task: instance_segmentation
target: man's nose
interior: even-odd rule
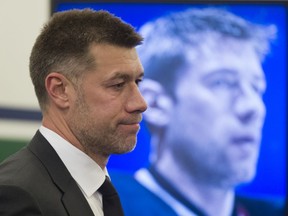
[[[266,108],[261,95],[260,95],[251,87],[243,87],[240,93],[235,100],[235,104],[234,109],[236,114],[240,121],[244,124],[249,124],[260,120],[261,122],[262,123],[266,113]]]
[[[147,104],[139,89],[137,85],[136,84],[132,87],[131,94],[127,102],[127,107],[126,105],[127,112],[133,113],[131,112],[143,113],[147,108]]]

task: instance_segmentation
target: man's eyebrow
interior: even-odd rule
[[[217,69],[209,71],[210,72],[204,73],[204,74],[202,78],[202,80],[210,79],[211,78],[221,76],[238,76],[238,75],[237,71],[225,68],[220,68],[222,69]]]
[[[266,83],[266,77],[264,73],[260,75],[257,75],[253,76],[253,79],[257,81],[261,81]]]
[[[106,80],[106,82],[107,82],[118,79],[127,80],[133,80],[134,78],[134,76],[129,73],[125,72],[118,72],[116,73]],[[144,76],[144,72],[142,72],[135,78],[143,78]]]
[[[211,77],[221,75],[236,76],[241,76],[241,72],[231,69],[224,68],[220,69],[214,70],[205,74],[203,78],[204,80]],[[258,82],[264,82],[262,83],[266,84],[266,77],[264,73],[262,74],[257,74],[259,73],[252,75],[252,80]],[[252,71],[251,73],[253,74]]]
[[[126,73],[122,72],[124,73],[119,72],[117,73],[116,73],[108,79],[111,80],[116,79],[120,79],[127,80],[131,78],[131,77],[132,76],[127,73]]]
[[[223,69],[219,69],[213,70],[212,71],[207,73],[207,75],[220,74],[232,74],[237,75],[242,73],[234,69],[221,68]],[[264,79],[265,81],[265,75],[261,74],[257,74],[252,77],[255,79],[262,80]],[[251,73],[252,74],[253,74],[252,70]]]
[[[207,74],[207,75],[214,74],[235,74],[235,75],[239,73],[236,71],[236,70],[224,68],[219,69],[213,70],[208,73]]]

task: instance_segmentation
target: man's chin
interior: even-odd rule
[[[137,139],[135,136],[134,138],[130,137],[132,138],[127,138],[125,141],[120,144],[118,149],[115,149],[114,153],[112,154],[123,154],[131,152],[135,149],[136,145]]]
[[[256,174],[255,170],[242,170],[242,172],[238,172],[237,175],[236,177],[235,175],[234,184],[236,186],[240,186],[238,185],[247,184],[254,180]]]

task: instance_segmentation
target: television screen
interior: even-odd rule
[[[270,47],[262,62],[265,78],[262,84],[256,83],[256,87],[251,83],[257,91],[259,90],[264,102],[262,109],[255,111],[256,115],[265,115],[263,109],[267,110],[263,126],[261,144],[257,166],[257,170],[255,178],[250,182],[239,186],[237,189],[239,193],[251,196],[255,196],[272,197],[276,199],[285,197],[286,193],[286,182],[287,174],[286,170],[287,120],[287,91],[286,86],[287,76],[287,6],[285,2],[265,1],[233,1],[233,3],[222,1],[221,2],[213,1],[208,2],[204,1],[167,2],[163,1],[131,1],[127,2],[87,1],[52,1],[52,13],[54,12],[77,8],[92,8],[96,10],[107,10],[134,26],[142,35],[150,29],[148,23],[160,22],[159,18],[165,16],[175,13],[180,13],[189,10],[207,11],[216,9],[222,10],[255,24],[267,27],[267,34],[269,30],[271,42]],[[154,147],[150,144],[155,137],[152,137],[149,125],[149,121],[153,122],[153,118],[158,119],[157,115],[148,120],[144,113],[144,120],[141,124],[141,129],[138,135],[138,140],[137,145],[133,152],[123,155],[113,155],[110,159],[108,166],[110,170],[122,171],[131,174],[144,167],[149,167],[151,160],[155,160],[151,154]],[[215,77],[208,77],[205,83],[209,85],[223,85],[223,82],[229,82],[230,91],[234,91],[235,85],[241,85],[234,80],[236,78],[228,74],[229,72],[221,71],[227,75],[224,80],[215,81]],[[261,105],[261,101],[252,98],[241,101],[244,105],[239,105],[239,110],[244,107],[257,103]],[[248,53],[239,67],[245,68],[249,71],[249,65],[253,63]],[[139,53],[140,59],[143,58],[143,64],[145,72],[149,73],[150,65],[144,65],[146,56],[142,57],[141,47],[139,47]],[[238,139],[236,142],[240,145],[246,142],[251,142],[252,137],[247,136]],[[213,89],[219,103],[221,103],[222,95],[215,92],[220,90],[214,86]],[[220,49],[217,58],[217,62],[222,61],[225,56]],[[234,53],[240,53],[246,48],[238,46]],[[184,135],[186,131],[185,125],[179,125]],[[223,45],[228,45],[230,41],[222,40]],[[196,108],[191,105],[191,112],[195,112]],[[198,116],[202,115],[205,110],[201,109]],[[159,49],[160,44],[156,44],[154,49]],[[162,61],[160,69],[166,67]],[[174,68],[173,62],[169,62],[171,67]],[[191,129],[190,134],[197,133]],[[144,39],[144,45],[149,42]],[[203,162],[209,158],[202,158]],[[190,84],[193,92],[193,83]],[[177,123],[181,121],[176,118]],[[211,119],[211,130],[213,129]],[[241,94],[245,94],[243,89]],[[202,138],[206,136],[202,133]],[[159,57],[155,57],[155,62],[158,58]],[[164,39],[162,44],[166,43]],[[173,49],[169,50],[173,53]],[[149,114],[149,106],[147,112]],[[221,134],[221,129],[218,128]]]

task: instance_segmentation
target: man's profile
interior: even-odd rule
[[[30,57],[30,74],[43,117],[41,126],[27,146],[0,164],[0,215],[13,215],[30,216],[34,215],[51,216],[93,216],[124,216],[119,198],[110,181],[107,165],[110,155],[127,153],[134,149],[143,113],[147,106],[141,94],[138,86],[143,77],[143,69],[135,47],[141,44],[143,39],[133,27],[107,11],[73,10],[55,13],[44,27],[35,42]]]

